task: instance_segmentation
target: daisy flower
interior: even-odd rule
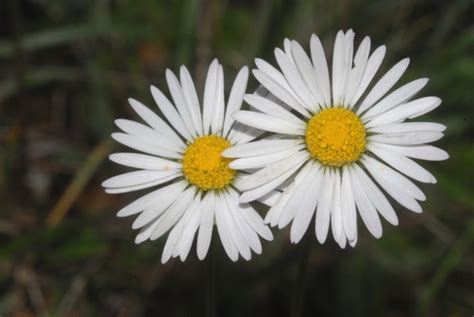
[[[248,78],[248,68],[242,68],[234,82],[226,106],[224,98],[224,78],[222,66],[214,59],[209,68],[205,84],[202,112],[191,76],[185,66],[180,67],[180,80],[169,70],[165,71],[167,82],[175,107],[158,88],[151,86],[151,94],[167,122],[141,103],[129,98],[130,105],[147,125],[120,118],[114,122],[124,132],[111,134],[119,143],[143,153],[115,153],[110,156],[110,161],[139,170],[112,177],[102,183],[106,192],[113,194],[128,192],[159,186],[158,188],[121,209],[118,213],[119,218],[138,214],[131,227],[140,230],[135,240],[137,244],[149,239],[154,241],[169,231],[161,259],[164,264],[172,257],[179,257],[184,262],[190,250],[196,234],[198,259],[204,259],[210,246],[214,223],[225,251],[231,260],[237,261],[239,254],[246,260],[251,259],[251,250],[260,255],[262,249],[259,236],[272,241],[272,233],[251,205],[239,202],[238,182],[242,174],[229,167],[230,159],[222,157],[221,152],[230,146],[244,144],[259,135],[257,130],[243,126],[235,121],[230,114],[240,109]]]
[[[276,48],[275,55],[280,70],[261,59],[255,59],[257,69],[252,71],[257,80],[274,96],[267,98],[251,93],[243,98],[251,107],[251,111],[238,111],[233,117],[245,125],[274,133],[272,140],[265,139],[235,146],[224,151],[223,155],[234,159],[229,166],[235,169],[260,169],[241,182],[241,202],[248,202],[264,196],[272,205],[265,219],[266,223],[283,228],[292,221],[290,235],[292,243],[299,242],[315,214],[315,232],[319,243],[325,243],[330,227],[335,240],[343,249],[348,241],[352,247],[357,243],[357,213],[373,236],[379,238],[382,234],[381,216],[394,225],[398,225],[398,218],[387,196],[413,212],[420,213],[422,209],[418,201],[425,201],[425,195],[409,178],[424,183],[436,183],[435,177],[412,159],[437,161],[448,159],[446,151],[426,144],[441,139],[446,126],[429,122],[404,122],[431,111],[440,105],[441,100],[436,97],[413,98],[429,81],[425,78],[417,79],[389,92],[408,67],[409,59],[400,60],[369,89],[386,53],[385,45],[379,47],[370,55],[371,38],[365,37],[357,49],[354,48],[354,32],[350,30],[345,33],[339,31],[335,41],[332,62],[332,82],[329,76],[328,64],[319,38],[315,34],[310,39],[310,58],[298,42],[285,39],[284,50]]]

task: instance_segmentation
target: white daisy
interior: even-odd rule
[[[148,108],[134,99],[129,99],[129,103],[147,125],[124,119],[115,120],[116,125],[124,132],[111,134],[113,138],[122,144],[145,154],[131,153],[117,153],[109,156],[113,162],[140,170],[112,177],[102,183],[107,193],[123,193],[162,185],[161,187],[131,203],[118,212],[119,218],[139,214],[131,228],[140,230],[135,240],[137,244],[149,239],[155,240],[170,230],[161,259],[163,263],[178,255],[183,262],[190,251],[194,237],[197,232],[197,254],[199,259],[203,259],[208,251],[215,222],[223,247],[231,260],[236,261],[240,255],[248,261],[251,257],[251,250],[259,254],[262,250],[259,235],[268,241],[273,239],[271,232],[257,212],[247,203],[239,203],[238,179],[241,175],[228,166],[231,159],[221,157],[221,152],[232,145],[244,144],[259,135],[258,130],[246,127],[234,121],[231,114],[240,109],[248,78],[248,68],[242,68],[234,81],[227,104],[225,106],[223,69],[216,59],[210,64],[205,85],[202,112],[191,76],[185,66],[180,67],[180,82],[170,70],[166,71],[167,83],[176,108],[160,90],[151,85],[152,95],[160,110],[170,125]]]
[[[435,109],[442,101],[436,97],[424,97],[410,101],[426,84],[428,79],[424,78],[412,81],[388,93],[405,71],[410,59],[403,59],[382,76],[370,90],[366,91],[382,62],[386,49],[381,45],[370,55],[370,38],[366,36],[354,54],[354,31],[345,32],[339,31],[334,45],[331,83],[325,55],[319,38],[314,34],[310,42],[311,60],[297,41],[284,40],[284,50],[276,48],[275,55],[281,72],[264,60],[256,59],[255,77],[278,101],[253,94],[243,97],[254,111],[239,111],[233,116],[240,123],[276,134],[272,140],[260,140],[227,149],[222,155],[234,159],[229,166],[236,169],[260,169],[242,182],[241,202],[248,202],[264,196],[272,206],[265,219],[266,223],[282,228],[291,222],[291,242],[299,242],[315,214],[315,230],[318,241],[324,244],[331,224],[333,238],[343,249],[348,241],[352,247],[357,243],[357,212],[372,235],[378,238],[382,236],[382,226],[379,215],[395,226],[399,222],[393,207],[380,187],[396,201],[409,210],[419,213],[423,210],[417,201],[425,201],[425,195],[408,177],[424,183],[436,183],[434,176],[411,158],[436,161],[448,159],[446,151],[426,144],[440,139],[445,129],[443,125],[427,122],[405,122]],[[271,192],[278,188],[282,193]]]

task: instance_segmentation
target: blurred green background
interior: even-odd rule
[[[300,301],[304,316],[472,316],[474,312],[474,21],[474,1],[344,0],[339,1],[201,0],[151,1],[115,0],[1,0],[0,8],[0,316],[202,316],[215,307],[218,316],[289,316],[292,303]],[[154,108],[148,86],[152,83],[166,90],[163,73],[167,67],[177,72],[180,64],[188,65],[201,89],[207,66],[214,56],[225,66],[227,89],[239,68],[246,64],[252,67],[254,57],[265,57],[274,65],[273,48],[282,45],[284,37],[295,38],[307,47],[312,33],[320,35],[329,57],[336,31],[353,27],[358,44],[366,34],[372,37],[372,47],[387,44],[387,54],[378,76],[400,59],[409,56],[412,62],[401,82],[426,76],[432,79],[422,94],[439,96],[444,100],[441,108],[423,118],[448,125],[446,136],[439,144],[452,155],[447,162],[423,163],[438,177],[438,184],[422,186],[428,197],[421,215],[412,214],[397,205],[400,222],[398,228],[385,224],[383,239],[375,240],[360,226],[360,241],[355,249],[342,250],[331,240],[321,247],[312,232],[308,274],[301,285],[295,285],[301,245],[289,244],[289,230],[275,231],[275,242],[264,244],[263,256],[253,256],[253,261],[232,263],[225,255],[218,241],[214,240],[214,289],[209,285],[209,260],[198,262],[193,249],[185,264],[175,260],[163,266],[159,261],[165,240],[135,245],[130,219],[117,219],[114,212],[143,192],[112,196],[105,194],[99,184],[120,170],[106,159],[114,145],[109,138],[116,117],[137,118],[127,105],[127,97],[134,97]],[[257,88],[256,80],[251,78],[248,91]],[[214,300],[206,294],[216,293]]]

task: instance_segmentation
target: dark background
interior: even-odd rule
[[[426,76],[432,79],[422,94],[440,96],[444,103],[435,112],[422,118],[447,125],[446,137],[438,144],[451,154],[447,162],[423,163],[438,179],[438,185],[420,185],[427,195],[423,214],[415,215],[396,205],[401,222],[397,228],[386,224],[383,239],[375,240],[359,225],[360,241],[355,249],[342,250],[331,240],[322,246],[318,244],[311,229],[311,251],[305,283],[295,283],[301,246],[289,244],[289,230],[275,231],[275,242],[264,244],[264,252],[248,263],[241,261],[234,264],[225,255],[217,239],[213,241],[215,302],[219,316],[288,316],[293,302],[302,301],[304,316],[472,316],[474,312],[474,93],[474,1],[345,0],[341,1],[246,1],[188,0],[172,1],[0,0],[0,316],[203,316],[213,305],[209,269],[211,260],[197,261],[194,247],[186,263],[173,261],[163,266],[160,262],[164,239],[135,246],[130,219],[117,219],[114,212],[142,193],[106,195],[99,183],[121,170],[106,159],[114,146],[109,137],[116,117],[136,118],[127,104],[127,97],[134,97],[153,107],[148,87],[152,83],[166,90],[164,80],[166,67],[177,71],[180,64],[187,64],[194,76],[200,93],[207,66],[213,57],[218,57],[225,67],[227,91],[240,66],[253,64],[253,57],[264,57],[274,64],[273,48],[281,45],[285,37],[296,38],[307,48],[311,33],[319,34],[329,57],[337,30],[354,28],[357,46],[366,34],[372,37],[372,47],[387,44],[387,54],[378,76],[399,60],[411,56],[411,65],[400,83]],[[256,80],[251,78],[248,91],[256,87]],[[302,298],[304,284],[308,287]]]

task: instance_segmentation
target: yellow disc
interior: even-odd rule
[[[364,151],[366,142],[365,143],[366,134],[364,126],[359,117],[352,111],[342,108],[331,108],[323,110],[312,117],[308,123],[305,138],[307,148],[313,158],[326,165],[340,167],[346,164],[358,160]]]
[[[232,159],[223,157],[221,153],[231,145],[227,140],[219,136],[213,135],[198,137],[193,143],[189,145],[185,151],[182,162],[184,175],[188,182],[196,186],[203,191],[214,189],[222,189],[231,184],[236,172],[228,166]]]

